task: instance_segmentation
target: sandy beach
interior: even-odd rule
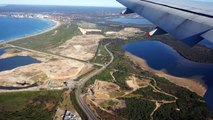
[[[54,26],[50,27],[50,28],[40,32],[33,34],[28,35],[26,36],[13,39],[5,41],[6,42],[0,42],[0,45],[9,43],[10,42],[16,41],[22,39],[35,36],[48,32],[55,29],[61,25],[61,23],[60,22],[55,20],[49,19],[50,20],[55,23]]]
[[[131,59],[143,69],[148,71],[152,72],[161,77],[163,77],[167,79],[171,82],[175,84],[180,86],[185,87],[201,96],[205,96],[204,95],[207,90],[206,86],[202,83],[202,81],[190,78],[183,78],[170,75],[165,73],[165,72],[157,70],[155,70],[149,67],[145,60],[132,54],[128,52],[126,52],[125,55],[129,57]]]

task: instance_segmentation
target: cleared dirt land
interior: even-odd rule
[[[143,32],[139,29],[137,28],[127,27],[117,32],[115,31],[109,31],[104,34],[108,37],[114,38],[118,38],[127,39],[128,37],[132,37],[136,35],[134,34],[141,33]]]
[[[91,59],[95,56],[96,51],[98,47],[99,41],[105,37],[101,35],[82,35],[80,36],[76,36],[71,39],[66,41],[65,43],[58,47],[50,51],[52,52],[52,53],[61,55],[62,56],[73,58],[81,60],[87,61]]]
[[[57,86],[63,86],[64,79],[65,80],[70,80],[75,79],[84,73],[92,68],[92,65],[74,60],[53,56],[40,54],[27,51],[21,51],[13,53],[7,52],[4,54],[0,56],[0,60],[2,58],[7,58],[13,56],[31,56],[36,59],[42,62],[38,63],[19,67],[15,68],[16,69],[0,72],[0,86],[14,86],[18,87],[31,85],[36,83],[36,84],[40,85],[45,88],[47,87],[50,82],[55,84]]]

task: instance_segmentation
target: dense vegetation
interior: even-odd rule
[[[150,115],[153,110],[154,110],[155,106],[154,102],[143,100],[139,98],[123,98],[121,99],[125,100],[127,106],[126,107],[126,108],[119,109],[115,112],[119,115],[123,117],[128,119],[129,120],[148,120],[150,119]]]
[[[185,107],[182,111],[181,107],[180,110],[177,110],[178,106],[179,107],[178,105],[174,103],[166,104],[163,105],[155,112],[154,117],[155,120],[186,120],[192,120],[190,119],[197,120],[206,120],[206,119],[211,117],[212,119],[212,113],[209,112],[205,107],[204,103],[199,102],[194,104],[197,107],[193,108],[192,106],[188,107],[189,106],[188,103],[184,102],[186,104],[181,103],[183,108],[184,107]],[[196,109],[198,110],[195,110]]]
[[[71,22],[73,23],[63,23],[62,25],[55,29],[46,33],[39,35],[22,39],[17,41],[11,42],[11,44],[22,47],[26,48],[35,49],[33,50],[43,51],[48,50],[52,48],[54,48],[62,44],[63,43],[67,40],[71,39],[73,36],[80,35],[81,33],[78,28],[78,27],[75,22]]]
[[[187,100],[192,99],[196,99],[200,100],[203,98],[201,97],[195,93],[190,91],[190,90],[187,89],[176,85],[170,82],[164,78],[156,76],[154,76],[154,78],[158,87],[162,90],[179,98],[180,99],[185,99]]]
[[[28,92],[24,92],[4,93],[0,93],[0,119],[3,120],[48,120],[53,119],[54,116],[56,111],[56,108],[61,98],[61,95],[62,91],[32,91],[34,92],[29,91]]]
[[[154,90],[151,86],[147,86],[149,87],[141,88],[133,92],[132,94],[135,95],[142,96],[140,97],[152,100],[166,100],[170,101],[175,100],[174,97],[169,96],[159,92],[154,91]]]
[[[164,78],[159,77],[155,77],[156,82],[158,87],[159,87],[164,91],[171,94],[176,96],[179,99],[175,102],[177,103],[170,104],[166,104],[160,107],[160,109],[158,109],[154,115],[155,118],[161,120],[170,118],[177,119],[192,119],[199,120],[213,117],[213,113],[209,110],[206,104],[202,99],[202,97],[198,96],[196,93],[192,92],[185,88],[183,88],[172,83],[171,83]],[[175,110],[178,108],[180,111]]]
[[[131,87],[130,89],[126,82],[126,78],[130,75],[124,72],[122,72],[116,71],[118,72],[114,72],[113,74],[114,78],[115,76],[116,84],[120,86],[122,90],[131,90]]]
[[[140,67],[136,66],[134,66],[134,63],[127,57],[126,57],[124,52],[125,52],[122,48],[122,46],[128,43],[130,41],[125,41],[121,39],[118,39],[114,40],[114,39],[111,41],[115,41],[109,46],[108,47],[113,54],[114,55],[114,59],[113,63],[109,66],[109,69],[113,69],[124,72],[126,74],[131,73],[140,74],[141,70]]]

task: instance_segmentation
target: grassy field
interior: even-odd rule
[[[93,77],[89,80],[86,82],[86,86],[88,86],[94,83],[96,79],[97,80],[108,81],[110,82],[111,81],[112,83],[112,79],[113,79],[111,75],[110,74],[110,70],[107,69],[105,70],[101,73],[100,74]]]
[[[28,48],[40,51],[45,51],[56,47],[60,45],[65,42],[65,41],[70,39],[74,36],[79,35],[81,35],[81,32],[79,30],[76,22],[73,22],[69,23],[63,23],[62,25],[55,29],[46,33],[39,35],[22,39],[17,41],[11,42],[9,43],[21,47]]]
[[[102,42],[100,42],[99,45],[98,50],[95,57],[90,61],[94,63],[104,64],[110,61],[110,59],[111,59],[109,54],[104,47],[105,44]]]
[[[0,49],[5,47],[5,45],[1,44],[0,45]]]
[[[108,100],[103,102],[99,105],[103,108],[112,107],[117,105],[118,103],[111,100]]]
[[[6,49],[5,52],[10,54],[14,54],[22,52],[21,51],[17,49]]]
[[[55,114],[57,105],[61,99],[61,97],[62,91],[35,91],[33,92],[29,91],[28,92],[24,92],[4,93],[0,93],[0,119],[3,120],[49,120],[53,118]]]

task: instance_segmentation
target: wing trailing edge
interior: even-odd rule
[[[207,32],[201,35],[203,38],[209,40],[213,42],[213,29],[211,30],[210,30]]]

